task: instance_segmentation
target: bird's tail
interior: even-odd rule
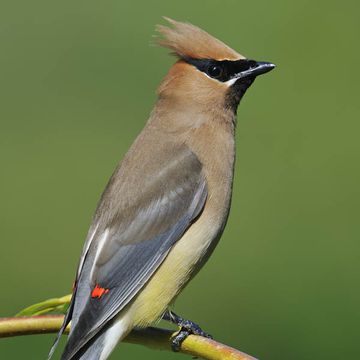
[[[88,342],[77,352],[73,355],[72,349],[71,332],[69,336],[69,340],[61,357],[61,360],[106,360],[114,349],[118,342],[122,340],[132,330],[126,317],[122,317],[113,321],[109,326],[107,326],[102,330],[92,339]]]

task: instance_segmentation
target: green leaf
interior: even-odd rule
[[[14,316],[34,316],[46,314],[51,313],[58,313],[65,314],[68,308],[71,299],[71,295],[67,295],[60,298],[52,298],[36,304],[34,304],[22,310]]]

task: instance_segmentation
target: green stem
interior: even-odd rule
[[[50,333],[56,333],[62,325],[64,315],[47,315],[45,316],[17,317],[7,318],[0,318],[0,338],[24,335],[28,335]],[[189,335],[182,344],[180,351],[194,356],[209,360],[257,360],[246,354],[228,346],[207,338],[193,335]],[[124,341],[129,343],[140,344],[152,348],[171,351],[171,338],[177,333],[172,331],[158,328],[150,328],[133,330]],[[68,332],[68,327],[65,332]]]

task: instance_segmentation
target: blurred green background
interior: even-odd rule
[[[69,293],[78,259],[95,205],[111,173],[143,126],[156,98],[155,89],[174,61],[165,50],[150,46],[155,24],[163,22],[162,15],[191,22],[202,27],[248,57],[275,62],[277,69],[256,81],[243,100],[238,113],[236,177],[231,215],[221,242],[209,262],[178,299],[175,310],[179,313],[198,322],[217,339],[262,359],[327,359],[360,358],[358,334],[360,321],[359,258],[359,82],[359,3],[354,1],[189,1],[174,2],[164,1],[29,1],[0,1],[0,149],[1,171],[0,201],[1,235],[0,275],[0,316],[10,316],[27,305],[52,297]],[[53,340],[53,334],[0,340],[0,358],[5,359],[44,359]],[[122,344],[110,359],[186,359],[188,356],[152,350],[139,346]]]

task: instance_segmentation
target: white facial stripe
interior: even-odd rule
[[[230,80],[223,82],[225,84],[229,87],[231,87],[237,80],[245,77],[251,74],[253,70],[254,69],[248,69],[250,70],[245,70],[234,75]],[[202,71],[197,68],[194,68],[208,78],[214,81],[218,82],[220,81],[210,76],[205,72]]]
[[[234,77],[229,80],[225,82],[223,82],[227,87],[231,87],[240,77]],[[220,81],[211,77],[204,72],[200,71],[203,74],[208,78],[218,83],[220,82],[221,83]]]
[[[234,77],[233,78],[225,82],[225,84],[229,87],[233,85],[238,79],[239,78]]]
[[[204,75],[208,78],[212,80],[218,81],[217,80],[209,76],[207,73],[200,70],[196,68],[196,70],[203,74]]]
[[[225,82],[228,86],[232,86],[236,81],[242,78],[248,77],[247,76],[252,74],[254,69],[247,69],[249,70],[245,70],[236,74],[229,80]]]

